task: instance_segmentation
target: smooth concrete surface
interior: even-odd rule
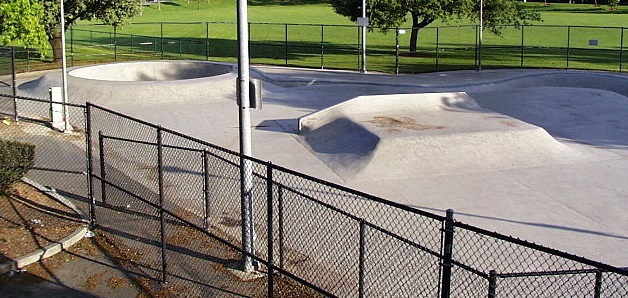
[[[413,75],[359,74],[355,72],[311,70],[259,66],[253,69],[252,76],[263,81],[264,105],[262,110],[252,111],[253,135],[253,155],[264,160],[407,205],[442,214],[449,208],[455,209],[457,220],[617,266],[628,266],[628,93],[628,75],[615,73],[559,70],[502,70],[466,71]],[[233,73],[202,80],[204,85],[186,85],[188,80],[174,81],[180,93],[177,100],[154,100],[140,89],[127,88],[125,96],[103,96],[93,93],[73,91],[69,99],[74,102],[92,102],[234,150],[238,149],[238,110],[235,100],[235,79]],[[320,123],[299,134],[299,119],[343,103],[356,106],[330,121]],[[19,95],[40,95],[47,87],[40,78],[22,76]],[[433,97],[443,92],[456,98],[452,105]],[[402,102],[407,101],[433,101],[424,108]],[[380,103],[378,108],[370,107],[371,101]]]

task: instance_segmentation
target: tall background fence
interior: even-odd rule
[[[263,161],[241,156],[237,153],[96,105],[70,105],[75,111],[70,124],[76,129],[70,134],[48,129],[50,101],[0,94],[0,112],[11,124],[0,127],[3,137],[36,143],[36,167],[28,175],[72,199],[89,214],[93,225],[115,237],[121,250],[134,252],[130,259],[136,275],[184,287],[191,296],[226,291],[216,287],[211,273],[247,256],[255,260],[263,275],[263,290],[249,289],[244,282],[242,289],[230,289],[231,294],[251,296],[283,296],[279,288],[289,287],[299,296],[384,297],[628,297],[628,271],[455,221],[453,210],[444,215],[425,212],[324,181]],[[255,248],[251,253],[242,249],[243,229],[241,194],[242,179],[249,181]],[[240,170],[241,159],[249,160],[252,175],[244,175]]]
[[[601,70],[625,72],[628,61],[628,27],[602,27],[531,25],[518,27],[505,26],[500,37],[485,33],[480,41],[479,26],[428,27],[419,30],[417,50],[414,54],[407,51],[412,28],[392,28],[383,33],[378,27],[367,33],[366,44],[366,70],[390,73],[415,73],[467,69],[506,68],[559,68]],[[207,60],[235,62],[237,58],[236,23],[220,22],[173,23],[161,22],[157,23],[133,23],[121,29],[102,25],[76,25],[69,30],[67,47],[70,64],[75,65],[128,60],[179,59]],[[251,63],[314,68],[326,68],[356,70],[361,68],[362,53],[360,28],[355,26],[334,25],[261,23],[249,23]],[[37,69],[43,66],[37,60],[40,55],[21,48],[18,52],[18,71]],[[0,70],[5,73],[10,73],[6,67]]]

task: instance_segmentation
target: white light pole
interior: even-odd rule
[[[241,203],[242,231],[242,240],[243,250],[248,253],[243,256],[243,270],[251,273],[254,269],[253,258],[249,255],[253,255],[255,251],[255,241],[252,208],[252,160],[245,158],[252,156],[251,143],[251,127],[249,93],[249,66],[250,68],[248,42],[249,38],[248,25],[248,21],[247,0],[237,0],[237,20],[239,53],[238,54],[238,77],[237,81],[238,87],[239,123],[240,141],[240,159]]]
[[[366,73],[366,37],[367,33],[366,31],[368,24],[368,20],[366,17],[366,0],[362,0],[362,21],[358,23],[360,24],[358,25],[362,27],[361,29],[362,39],[362,60],[360,73]]]
[[[67,103],[68,101],[67,71],[66,60],[65,34],[64,4],[62,0],[60,0],[60,9],[61,43],[62,65],[62,96],[63,112],[64,132],[71,132],[71,128],[69,125],[69,116]]]

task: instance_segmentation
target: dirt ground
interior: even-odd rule
[[[94,237],[84,238],[68,249],[48,258],[0,276],[0,293],[5,297],[171,297],[209,296],[214,297],[266,297],[266,276],[253,280],[242,280],[219,264],[214,264],[210,274],[215,276],[211,280],[220,280],[216,285],[203,285],[212,292],[191,292],[196,285],[178,281],[163,283],[140,274],[134,260],[136,254],[116,238],[104,231],[96,229]],[[0,261],[5,262],[32,252],[67,236],[83,224],[73,210],[26,184],[19,182],[6,194],[0,196]],[[319,296],[308,289],[277,277],[274,297],[314,297]],[[220,245],[213,245],[218,249]]]
[[[71,209],[24,183],[18,183],[6,194],[0,194],[0,262],[5,262],[35,251],[62,239],[70,234],[82,225],[80,217]]]

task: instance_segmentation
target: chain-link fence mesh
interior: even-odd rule
[[[92,210],[96,225],[118,240],[116,244],[130,259],[134,273],[155,280],[174,282],[188,293],[209,293],[263,297],[270,290],[279,297],[295,292],[307,296],[380,297],[440,296],[444,290],[456,297],[502,296],[507,297],[535,296],[539,297],[562,296],[624,297],[628,295],[628,275],[626,271],[456,222],[448,229],[444,228],[445,217],[409,208],[254,159],[244,159],[251,171],[240,172],[241,157],[236,153],[100,107],[87,105],[88,127],[72,122],[74,133],[65,133],[51,128],[49,113],[51,101],[1,95],[2,137],[37,143],[35,168],[28,176],[71,198],[85,211]],[[220,289],[222,275],[214,274],[214,270],[237,269],[243,258],[243,213],[251,217],[254,248],[251,256],[262,273],[272,271],[276,274],[271,284],[267,276],[239,289]],[[89,206],[86,183],[86,135],[89,142],[91,190],[95,205]],[[240,192],[243,187],[250,196],[251,206],[242,203]],[[79,121],[83,106],[71,105],[78,111],[69,121]],[[18,122],[14,122],[14,102],[18,102]],[[447,258],[446,247],[453,247],[451,260]],[[453,233],[449,244],[446,233]],[[243,212],[243,206],[251,212]]]
[[[416,32],[416,51],[411,50],[412,28],[369,28],[366,40],[366,70],[393,73],[414,73],[468,69],[528,67],[533,68],[567,68],[618,71],[623,72],[626,68],[626,28],[616,27],[561,26],[549,25],[503,26],[499,37],[484,31],[482,35],[477,25],[463,26],[447,26],[422,28]],[[187,59],[235,62],[237,57],[236,23],[182,23],[162,22],[131,24],[120,30],[101,25],[75,26],[69,31],[71,62],[79,64],[109,61],[161,59]],[[340,25],[262,23],[250,23],[250,54],[252,63],[301,67],[361,70],[362,40],[360,27]]]
[[[94,106],[90,109],[92,134],[98,131],[101,136],[97,142],[103,153],[104,179],[113,188],[125,189],[129,192],[119,196],[149,204],[154,214],[119,203],[116,208],[137,216],[141,215],[166,225],[158,227],[154,224],[143,230],[146,235],[157,235],[163,230],[163,276],[194,280],[192,257],[202,253],[191,247],[176,245],[196,241],[198,237],[182,237],[186,232],[223,239],[225,246],[242,251],[233,258],[240,262],[247,233],[252,236],[254,247],[252,256],[263,273],[271,270],[266,262],[272,259],[273,271],[282,272],[328,295],[348,297],[375,296],[437,296],[447,288],[453,296],[474,297],[505,293],[512,296],[543,295],[550,293],[561,293],[568,296],[605,291],[610,295],[625,292],[625,274],[620,270],[598,274],[599,268],[589,261],[481,230],[461,223],[455,223],[454,244],[445,242],[444,217],[416,210],[309,177],[293,171],[248,158],[241,162],[239,154]],[[448,262],[443,248],[455,246],[452,259]],[[150,269],[160,266],[158,261],[137,264]],[[241,188],[251,200],[250,206],[242,202]],[[251,229],[243,229],[248,219],[252,221]],[[240,162],[250,169],[240,173]],[[156,239],[144,239],[145,243],[159,243]],[[220,265],[226,260],[213,258]],[[111,191],[104,187],[108,199]],[[444,266],[451,266],[452,270],[443,270]],[[121,181],[132,177],[134,182]],[[110,172],[119,177],[110,178]]]
[[[2,138],[35,144],[35,162],[27,177],[71,199],[76,206],[85,211],[89,209],[89,201],[87,197],[86,177],[87,167],[85,156],[85,109],[84,105],[54,103],[49,100],[23,97],[6,94],[0,94],[0,129]],[[64,131],[65,125],[58,126],[54,125],[51,118],[51,111],[54,105],[64,107],[67,112],[69,124],[68,129]]]

